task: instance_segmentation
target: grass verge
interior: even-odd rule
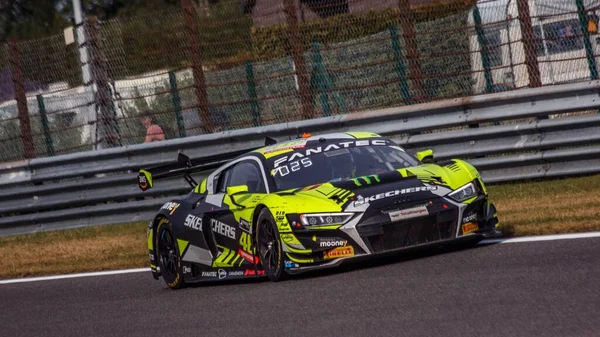
[[[0,239],[0,279],[81,272],[143,267],[148,267],[146,240],[146,222],[141,223],[123,224],[39,233],[4,238]],[[600,231],[600,184],[600,175],[547,181],[496,185],[488,186],[490,197],[497,207],[503,231],[506,236],[520,236],[595,231]]]
[[[489,186],[488,190],[491,200],[495,203],[503,231],[505,236],[515,236],[538,235],[581,232],[600,231],[600,179],[600,175],[535,182],[495,185]]]
[[[145,241],[147,225],[146,221],[136,223],[91,227],[38,233],[0,238],[0,257],[0,279],[59,274],[143,267],[148,266],[147,246]]]

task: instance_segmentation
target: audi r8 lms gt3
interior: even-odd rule
[[[495,207],[488,199],[486,188],[477,170],[467,162],[456,159],[436,164],[432,163],[433,151],[429,150],[412,155],[389,139],[369,132],[346,132],[303,137],[279,143],[270,138],[267,146],[231,157],[215,156],[191,159],[180,153],[178,162],[140,171],[138,178],[139,188],[147,191],[158,179],[182,174],[193,188],[189,195],[166,202],[148,226],[147,239],[152,274],[155,279],[162,277],[169,287],[178,288],[188,283],[266,276],[274,282],[292,274],[314,269],[335,267],[346,259],[395,251],[414,246],[445,243],[469,236],[476,240],[497,233],[498,220]],[[191,176],[192,172],[214,170],[197,184]]]

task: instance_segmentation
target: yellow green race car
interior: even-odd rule
[[[267,137],[268,145],[224,161],[219,155],[191,160],[180,153],[177,163],[139,170],[138,185],[143,191],[151,188],[156,180],[181,174],[194,188],[188,195],[165,203],[148,226],[147,238],[152,275],[156,279],[162,278],[170,288],[179,288],[189,283],[265,276],[276,282],[294,273],[337,266],[346,259],[395,251],[411,247],[451,242],[468,237],[476,240],[497,234],[498,219],[494,205],[489,201],[485,186],[477,170],[467,162],[456,159],[434,165],[432,150],[420,152],[414,157],[388,138],[368,132],[344,132],[302,137],[279,143]],[[215,169],[197,185],[191,173]]]

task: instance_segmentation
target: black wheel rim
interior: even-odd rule
[[[261,221],[261,228],[259,236],[259,251],[261,259],[263,266],[267,271],[274,273],[276,272],[279,266],[279,243],[272,225],[266,220]]]
[[[165,271],[160,271],[166,273],[172,276],[177,273],[177,263],[178,259],[173,238],[169,230],[163,229],[161,232],[159,239],[159,257],[161,264]]]

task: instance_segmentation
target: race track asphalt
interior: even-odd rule
[[[467,249],[448,249],[435,253],[416,253],[354,264],[332,272],[307,275],[280,283],[264,281],[236,282],[197,286],[178,291],[167,289],[162,281],[154,281],[148,272],[0,285],[0,336],[338,336],[600,336],[600,238],[538,242],[485,245]]]

